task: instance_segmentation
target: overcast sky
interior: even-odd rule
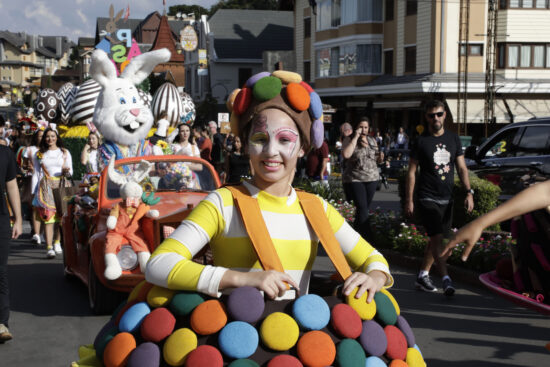
[[[14,32],[24,31],[30,34],[41,35],[58,35],[67,36],[76,42],[79,37],[95,37],[96,17],[108,17],[110,4],[114,5],[115,13],[130,6],[130,18],[143,18],[155,10],[162,14],[163,6],[163,0],[0,0],[0,30],[6,30]],[[169,6],[183,4],[189,5],[194,4],[200,5],[208,9],[211,5],[218,2],[218,0],[166,0],[167,12]]]

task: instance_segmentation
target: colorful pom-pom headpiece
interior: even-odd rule
[[[261,72],[250,77],[242,88],[234,90],[229,96],[226,105],[231,114],[230,122],[232,132],[238,136],[258,113],[269,108],[274,108],[284,111],[292,118],[300,130],[306,149],[312,146],[319,148],[322,144],[324,136],[324,129],[322,121],[322,115],[323,109],[320,97],[302,78],[299,74],[292,72],[279,70],[272,73],[266,72]]]

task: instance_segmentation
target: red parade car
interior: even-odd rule
[[[117,280],[107,280],[104,275],[105,267],[104,254],[106,233],[107,233],[106,221],[114,204],[122,201],[119,192],[120,186],[108,179],[106,168],[100,176],[95,194],[90,192],[84,184],[81,192],[70,201],[62,220],[62,229],[64,272],[67,277],[77,277],[88,286],[89,304],[93,311],[98,314],[111,312],[144,277],[139,268],[136,254],[130,246],[123,246],[117,256],[123,270],[122,275]],[[158,218],[141,218],[140,224],[151,253],[173,231],[197,204],[211,191],[220,187],[220,180],[214,168],[207,162],[199,158],[176,155],[125,158],[115,162],[115,167],[120,172],[131,173],[143,159],[155,164],[147,176],[141,183],[145,193],[152,193],[161,200],[151,207],[160,213]]]

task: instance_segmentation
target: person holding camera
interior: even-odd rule
[[[363,237],[368,239],[370,230],[369,217],[369,208],[374,196],[380,178],[378,167],[378,163],[382,162],[384,158],[384,154],[380,150],[374,137],[369,135],[370,125],[370,120],[366,117],[362,117],[355,126],[353,135],[345,136],[342,147],[342,153],[343,157],[346,161],[345,168],[342,177],[345,191],[349,193],[356,207],[356,214],[354,223],[354,227]]]

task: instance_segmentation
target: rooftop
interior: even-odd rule
[[[248,59],[262,59],[262,52],[270,50],[293,50],[293,31],[294,23],[293,12],[287,11],[220,9],[209,18],[210,29],[214,36],[214,48],[219,59],[229,58]]]

